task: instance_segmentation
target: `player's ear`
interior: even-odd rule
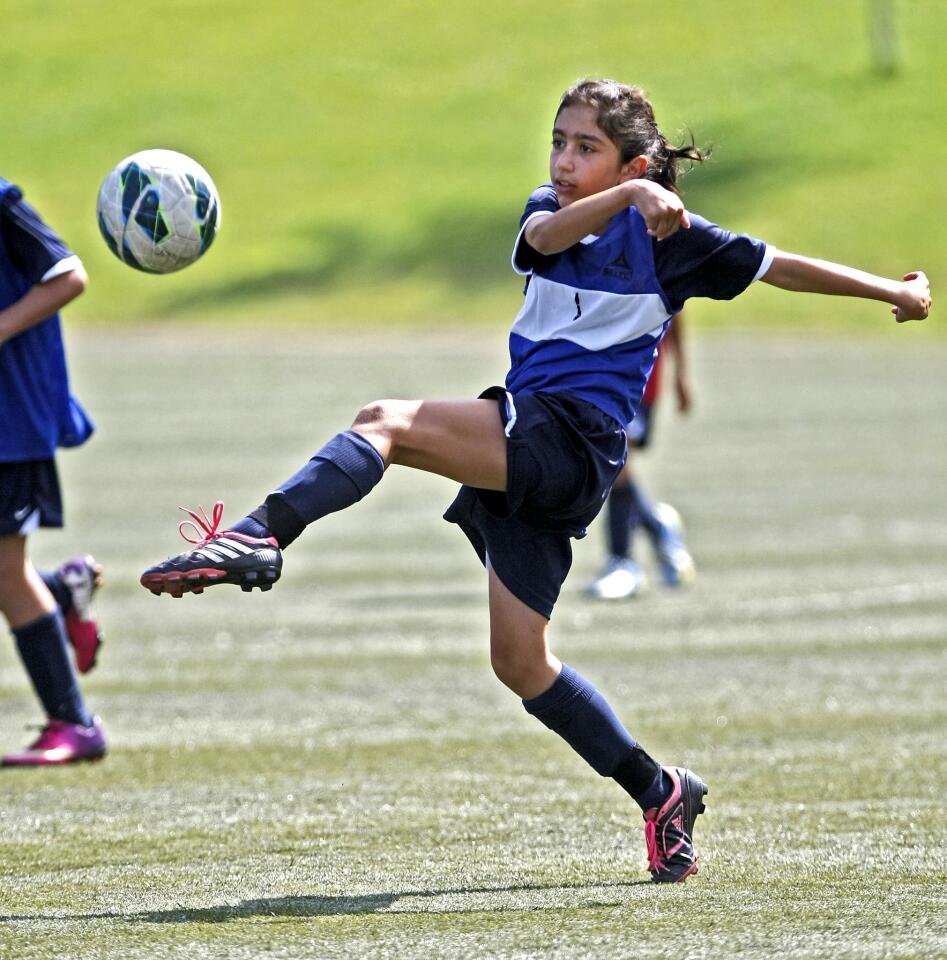
[[[620,182],[639,178],[643,176],[649,161],[647,155],[638,155],[622,165],[620,175]]]

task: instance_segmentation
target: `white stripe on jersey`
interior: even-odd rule
[[[534,342],[556,339],[569,340],[591,351],[597,351],[647,335],[657,337],[670,314],[658,293],[620,294],[574,288],[533,274],[526,292],[525,301],[512,327],[512,332]]]

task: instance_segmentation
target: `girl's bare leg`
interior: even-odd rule
[[[205,587],[225,583],[266,590],[279,578],[282,565],[281,549],[292,543],[308,525],[328,514],[345,509],[364,497],[382,478],[389,464],[396,463],[438,474],[469,485],[499,491],[506,490],[506,438],[495,400],[435,401],[380,400],[365,406],[358,414],[352,428],[333,436],[291,477],[268,495],[262,504],[226,531],[217,532],[224,504],[217,504],[212,519],[191,512],[195,532],[205,534],[194,549],[152,566],[143,573],[140,583],[155,594],[168,593],[179,598],[185,592],[202,592]]]
[[[352,428],[371,442],[386,464],[398,464],[438,474],[459,482],[484,489],[506,490],[506,439],[495,399],[453,401],[417,401],[383,400],[367,405],[358,414]]]
[[[548,645],[548,620],[514,596],[499,579],[492,567],[488,567],[491,664],[498,679],[523,699],[531,699],[548,690],[559,675],[562,664],[551,652]]]
[[[0,610],[13,630],[54,611],[57,605],[48,589],[27,558],[26,537],[21,535],[0,536]]]

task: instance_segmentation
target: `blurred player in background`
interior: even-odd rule
[[[37,766],[98,759],[107,751],[101,723],[87,711],[68,648],[72,645],[78,672],[86,672],[94,666],[101,638],[91,603],[102,573],[91,556],[76,557],[50,572],[37,572],[28,557],[27,536],[40,527],[63,527],[63,511],[54,454],[57,448],[82,445],[93,431],[93,423],[71,395],[58,310],[84,292],[87,278],[81,262],[23,198],[19,189],[0,177],[0,610],[10,626],[21,658],[47,718],[38,738],[24,750],[2,757],[4,766]]]
[[[606,512],[608,555],[602,570],[587,586],[587,594],[598,599],[622,599],[636,595],[646,583],[644,571],[633,555],[634,537],[639,528],[644,529],[653,547],[663,582],[670,587],[677,587],[691,581],[696,573],[693,560],[683,540],[683,527],[677,510],[665,503],[654,503],[647,497],[632,470],[634,451],[645,449],[651,441],[655,427],[656,410],[668,352],[672,356],[674,387],[678,412],[685,414],[691,409],[693,399],[686,348],[684,315],[683,310],[675,316],[658,348],[658,354],[635,418],[626,428],[628,440],[628,458],[609,495]]]

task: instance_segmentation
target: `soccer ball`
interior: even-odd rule
[[[184,154],[164,149],[149,149],[130,155],[116,165],[105,178],[98,195],[97,216],[101,233],[112,252],[123,262],[136,269],[151,273],[170,273],[192,264],[210,247],[220,226],[220,203],[216,188],[208,173],[195,161]]]

